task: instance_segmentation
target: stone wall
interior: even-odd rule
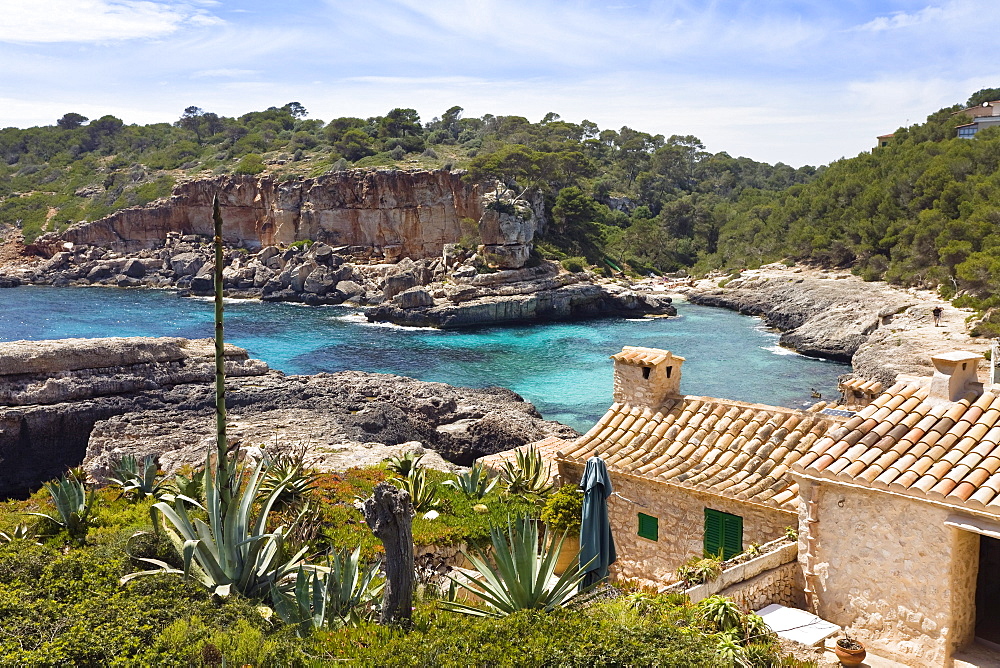
[[[805,601],[802,586],[801,568],[798,563],[792,562],[764,572],[750,579],[719,591],[718,594],[732,599],[745,611],[755,611],[772,604],[780,604],[788,607],[803,608]]]
[[[675,581],[675,570],[692,556],[702,556],[704,535],[704,508],[710,508],[743,517],[743,547],[753,542],[763,544],[782,536],[787,526],[796,526],[797,520],[795,513],[729,499],[699,491],[655,481],[610,470],[610,477],[616,494],[608,499],[609,516],[617,549],[618,561],[612,567],[613,577],[624,579],[633,579],[657,588]],[[654,541],[637,536],[639,512],[658,518],[658,540]],[[559,473],[566,482],[579,482],[583,471],[583,466],[559,461]]]
[[[783,538],[762,546],[764,554],[735,564],[725,565],[719,577],[712,581],[686,588],[680,582],[660,591],[686,594],[692,603],[697,603],[712,595],[721,595],[733,599],[745,612],[755,611],[773,603],[794,607],[803,607],[805,602],[801,569],[797,561],[798,545]]]
[[[910,666],[947,666],[955,650],[973,640],[979,535],[946,526],[944,522],[953,511],[914,499],[826,482],[812,483],[804,479],[800,484],[804,501],[800,529],[800,560],[806,575],[807,589],[815,592],[816,615],[846,628],[872,651]]]

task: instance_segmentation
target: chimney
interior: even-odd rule
[[[968,392],[972,391],[982,394],[982,384],[978,382],[977,368],[982,355],[966,351],[955,351],[932,356],[931,360],[935,368],[935,372],[931,379],[929,389],[928,402],[933,403],[955,402],[961,400]]]
[[[654,408],[661,406],[669,396],[678,395],[680,391],[681,365],[686,360],[665,350],[630,346],[625,346],[620,353],[610,356],[614,361],[614,401],[619,403]]]

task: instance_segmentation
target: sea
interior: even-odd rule
[[[851,370],[847,365],[803,356],[778,345],[778,335],[757,319],[722,309],[677,302],[677,318],[604,318],[595,320],[440,330],[368,323],[359,309],[345,306],[316,306],[229,299],[225,300],[225,339],[287,374],[308,374],[349,369],[394,374],[466,387],[502,386],[514,390],[537,407],[543,416],[586,432],[612,403],[612,355],[626,345],[662,348],[684,357],[681,386],[684,393],[799,408],[815,403],[815,392],[828,399],[836,395],[837,376]],[[171,336],[202,339],[213,335],[213,306],[211,298],[180,297],[173,291],[113,288],[24,286],[0,290],[0,341],[121,336]]]

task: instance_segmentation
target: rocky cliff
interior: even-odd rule
[[[966,333],[965,320],[972,312],[959,310],[928,291],[906,290],[880,282],[866,282],[847,273],[787,267],[779,264],[745,272],[740,277],[718,286],[719,278],[702,281],[692,289],[684,290],[692,303],[723,307],[763,318],[767,324],[782,331],[780,344],[803,354],[850,363],[859,376],[880,380],[888,388],[898,374],[929,375],[934,371],[929,359],[933,353],[959,349],[981,352],[987,348],[988,341],[972,338]],[[932,310],[937,305],[945,312],[940,327],[933,325]]]
[[[212,236],[213,232],[212,197],[219,194],[226,244],[254,248],[306,240],[321,241],[333,246],[356,246],[376,248],[389,260],[405,257],[416,259],[441,255],[444,244],[457,242],[463,236],[462,219],[481,220],[484,210],[478,186],[464,183],[458,171],[347,170],[311,179],[277,182],[269,176],[227,176],[180,184],[169,199],[119,211],[103,219],[73,226],[61,234],[46,235],[38,239],[33,247],[49,255],[60,250],[65,242],[125,253],[161,246],[169,233]],[[524,231],[515,229],[513,243],[520,243],[516,236]],[[499,246],[509,243],[501,234]]]
[[[0,343],[0,496],[21,494],[81,463],[96,477],[104,477],[113,463],[126,453],[157,456],[161,467],[171,472],[186,464],[200,464],[214,437],[214,367],[212,342],[180,339],[119,338]],[[573,429],[542,419],[532,405],[511,391],[499,388],[465,389],[389,375],[355,372],[288,377],[251,358],[240,348],[226,346],[227,395],[231,442],[245,448],[307,446],[310,460],[319,468],[340,468],[382,458],[402,446],[430,448],[449,461],[467,466],[473,458],[553,435],[573,437]]]

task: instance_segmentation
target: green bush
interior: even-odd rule
[[[251,153],[242,157],[234,169],[235,174],[255,175],[263,172],[266,168],[260,155]]]
[[[584,271],[587,265],[584,257],[569,257],[561,261],[561,264],[564,269],[570,272],[576,273]]]
[[[558,533],[567,532],[571,534],[580,530],[582,518],[582,510],[584,494],[576,485],[569,484],[562,487],[548,498],[542,511],[541,516],[542,521],[546,523],[551,530]]]

